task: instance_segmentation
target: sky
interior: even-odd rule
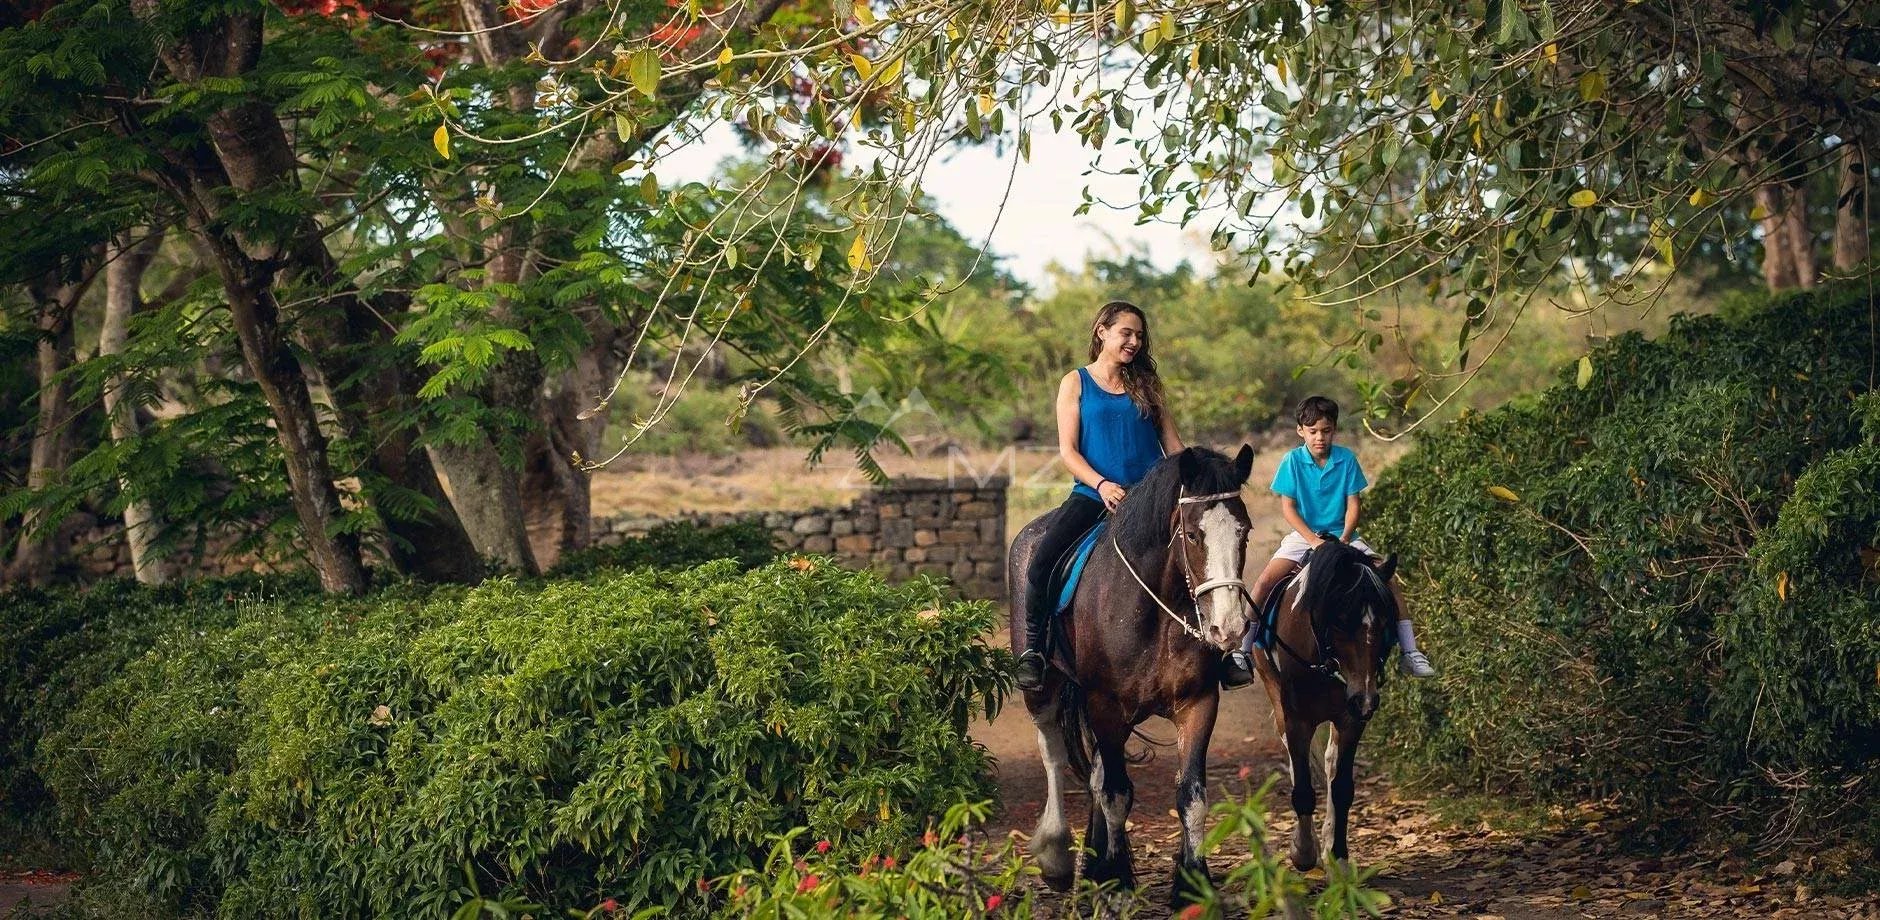
[[[930,163],[922,186],[939,211],[965,238],[978,243],[991,233],[990,251],[1003,257],[1003,267],[1017,278],[1047,290],[1051,264],[1079,268],[1087,255],[1116,256],[1139,252],[1161,269],[1171,269],[1185,260],[1206,274],[1214,263],[1205,234],[1211,223],[1203,214],[1185,230],[1161,221],[1137,226],[1135,209],[1119,210],[1094,206],[1087,215],[1074,216],[1086,184],[1098,198],[1113,201],[1135,201],[1137,176],[1083,175],[1093,153],[1073,131],[1052,132],[1047,119],[1034,122],[1031,156],[1027,163],[1009,143],[1002,153],[991,143],[943,152]],[[719,123],[683,155],[660,163],[661,180],[708,180],[723,160],[744,154],[731,128]],[[1001,216],[1000,205],[1009,176],[1011,188]],[[1142,122],[1137,130],[1158,130]]]

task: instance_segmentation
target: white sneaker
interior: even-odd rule
[[[1399,663],[1401,671],[1413,677],[1420,678],[1434,677],[1435,672],[1428,658],[1420,651],[1406,651],[1400,657]]]

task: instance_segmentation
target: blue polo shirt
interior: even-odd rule
[[[1324,465],[1317,464],[1306,446],[1302,445],[1288,452],[1277,467],[1271,487],[1273,492],[1293,499],[1303,520],[1315,532],[1343,533],[1346,498],[1365,489],[1368,482],[1354,453],[1347,448],[1334,444]]]

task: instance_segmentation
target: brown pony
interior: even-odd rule
[[[1316,802],[1311,765],[1311,742],[1320,723],[1331,722],[1335,731],[1327,746],[1325,764],[1331,803],[1323,834],[1330,839],[1330,858],[1347,860],[1347,821],[1355,789],[1354,762],[1360,739],[1379,702],[1379,683],[1398,611],[1387,583],[1397,563],[1394,556],[1378,567],[1363,552],[1333,538],[1317,546],[1281,597],[1276,627],[1265,652],[1254,659],[1272,705],[1278,729],[1287,748],[1292,786],[1291,801],[1297,820],[1290,855],[1295,866],[1304,872],[1318,864],[1319,854],[1311,825]]]
[[[1062,772],[1068,768],[1091,792],[1084,877],[1133,888],[1134,870],[1126,824],[1133,797],[1124,748],[1137,725],[1155,714],[1175,722],[1182,765],[1177,805],[1184,828],[1172,898],[1179,905],[1208,871],[1201,852],[1206,820],[1205,771],[1207,748],[1218,711],[1221,652],[1237,647],[1253,612],[1241,575],[1250,521],[1240,490],[1252,469],[1253,450],[1244,446],[1234,460],[1207,448],[1190,448],[1160,461],[1127,495],[1087,563],[1067,614],[1059,620],[1045,686],[1024,696],[1037,730],[1047,784],[1046,806],[1030,842],[1046,882],[1061,891],[1074,883],[1076,864],[1064,810]],[[1008,562],[1014,638],[1022,635],[1028,564],[1049,519],[1047,513],[1014,536]]]

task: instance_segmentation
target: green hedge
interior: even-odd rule
[[[244,611],[232,629],[171,634],[82,701],[41,744],[40,762],[66,822],[90,850],[96,873],[155,913],[441,916],[458,903],[467,866],[482,893],[582,909],[610,896],[629,906],[696,899],[696,883],[761,859],[770,834],[800,825],[854,853],[901,844],[955,801],[988,795],[988,757],[964,734],[972,714],[994,707],[1005,690],[1001,655],[978,638],[994,621],[990,606],[943,601],[937,583],[896,586],[816,560],[794,559],[743,573],[728,559],[683,572],[618,572],[586,582],[493,580],[475,588],[332,602],[320,611],[266,604]]]
[[[34,759],[40,738],[59,723],[84,695],[118,675],[128,662],[144,654],[161,636],[183,632],[221,630],[232,625],[243,605],[317,596],[317,584],[307,577],[237,576],[146,588],[126,579],[104,582],[85,590],[16,589],[0,593],[0,727],[0,838],[16,842],[56,837],[57,831]]]
[[[777,558],[779,551],[773,536],[758,520],[746,520],[718,527],[701,527],[690,522],[668,522],[656,526],[644,536],[570,552],[559,560],[551,573],[554,577],[571,578],[585,577],[599,571],[647,568],[680,568],[722,558],[737,560],[745,568],[757,567]]]
[[[1856,397],[1870,388],[1875,361],[1865,292],[1841,290],[1780,298],[1734,319],[1682,318],[1657,342],[1626,335],[1562,372],[1559,386],[1498,411],[1465,417],[1429,436],[1379,479],[1366,536],[1404,557],[1403,581],[1419,625],[1446,671],[1436,681],[1399,683],[1380,723],[1392,763],[1405,778],[1545,799],[1616,796],[1650,814],[1729,815],[1754,832],[1760,819],[1826,804],[1840,784],[1878,765],[1880,594],[1859,553],[1880,538],[1872,446],[1863,446]],[[1829,834],[1856,825],[1858,816],[1843,808],[1841,824],[1811,827]]]

